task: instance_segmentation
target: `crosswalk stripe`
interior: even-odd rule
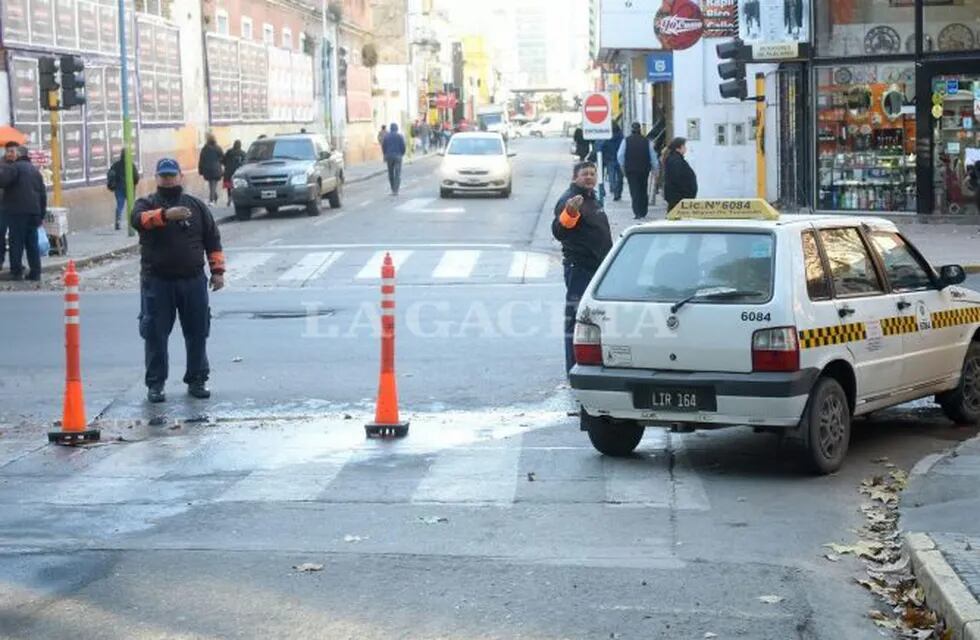
[[[689,511],[705,511],[710,509],[710,504],[703,484],[696,471],[691,468],[682,439],[662,429],[647,429],[641,451],[653,449],[654,454],[624,459],[607,459],[606,494],[607,502],[623,506],[658,508],[671,508]],[[667,460],[667,452],[672,449],[674,458],[673,472]]]
[[[258,470],[251,473],[218,496],[214,501],[221,502],[295,502],[316,500],[333,481],[352,457],[353,452],[348,451],[332,455],[328,458],[299,466],[291,466],[284,469]]]
[[[418,485],[412,497],[412,503],[488,504],[498,506],[512,506],[517,488],[518,468],[522,451],[521,437],[495,443],[499,446],[464,450],[449,450],[441,453]]]
[[[227,268],[227,274],[226,279],[231,280],[242,280],[248,277],[254,270],[263,265],[276,254],[264,252],[248,252],[229,256]]]
[[[396,207],[396,210],[406,212],[417,211],[434,202],[434,198],[413,198]]]
[[[446,251],[438,264],[432,274],[433,278],[467,278],[472,274],[481,253],[480,251],[464,250],[459,251]]]
[[[371,258],[357,274],[355,279],[380,279],[381,275],[381,269],[386,253],[390,253],[397,271],[404,264],[413,253],[413,251],[407,250],[389,252],[383,251],[379,251],[373,254]]]
[[[336,261],[342,254],[342,252],[317,252],[304,255],[302,259],[291,268],[280,276],[279,281],[298,281],[305,282],[320,275]]]
[[[514,278],[518,279],[522,278],[535,279],[545,278],[547,276],[550,264],[550,260],[548,255],[539,253],[520,251],[522,252],[514,252],[508,275],[509,278]]]

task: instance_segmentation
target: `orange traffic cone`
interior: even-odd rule
[[[382,308],[381,367],[375,418],[374,422],[365,426],[366,436],[371,437],[404,437],[408,434],[409,423],[400,421],[399,417],[394,359],[395,329],[394,301],[395,285],[395,268],[390,254],[386,254],[382,269]]]
[[[49,442],[67,445],[99,441],[100,431],[86,428],[87,424],[85,417],[83,390],[80,369],[80,339],[79,278],[73,261],[69,261],[64,277],[65,293],[65,333],[66,355],[66,383],[63,407],[62,431],[48,433]]]

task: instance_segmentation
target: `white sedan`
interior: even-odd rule
[[[440,180],[440,197],[448,197],[454,193],[498,193],[503,197],[509,197],[512,190],[512,169],[510,159],[517,153],[509,152],[501,134],[490,132],[465,132],[455,134],[451,139],[443,157],[439,172]]]

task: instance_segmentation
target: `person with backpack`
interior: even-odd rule
[[[242,144],[241,140],[236,140],[231,148],[224,154],[223,159],[224,172],[223,179],[223,185],[227,194],[227,206],[232,206],[232,192],[233,184],[232,180],[235,172],[245,163],[246,155],[242,148]]]
[[[114,193],[116,202],[115,217],[115,230],[122,229],[123,213],[127,205],[125,166],[125,151],[120,151],[119,157],[110,167],[107,173],[106,185],[108,190]],[[135,163],[132,163],[132,170],[134,190],[139,181],[139,174]]]

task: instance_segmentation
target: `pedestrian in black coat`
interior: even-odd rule
[[[206,143],[200,152],[198,170],[200,175],[208,182],[209,188],[209,204],[215,204],[219,201],[217,186],[221,180],[223,175],[223,168],[222,164],[224,153],[213,134],[207,134]]]
[[[232,202],[231,191],[233,187],[232,181],[235,172],[245,163],[246,155],[242,148],[242,144],[240,140],[236,140],[232,148],[225,153],[223,159],[224,172],[223,177],[223,185],[227,193],[228,201],[227,206],[231,206]]]
[[[10,240],[10,273],[12,280],[24,280],[22,258],[26,251],[29,269],[27,280],[39,281],[41,274],[40,252],[38,242],[38,228],[42,226],[47,204],[46,186],[40,172],[30,161],[27,148],[22,146],[17,148],[17,158],[15,162],[0,162],[0,186],[3,190],[2,208],[9,232]]]
[[[664,197],[667,203],[668,212],[674,208],[682,199],[697,198],[698,188],[697,176],[684,157],[687,151],[685,138],[679,137],[673,139],[669,145],[664,165]]]

